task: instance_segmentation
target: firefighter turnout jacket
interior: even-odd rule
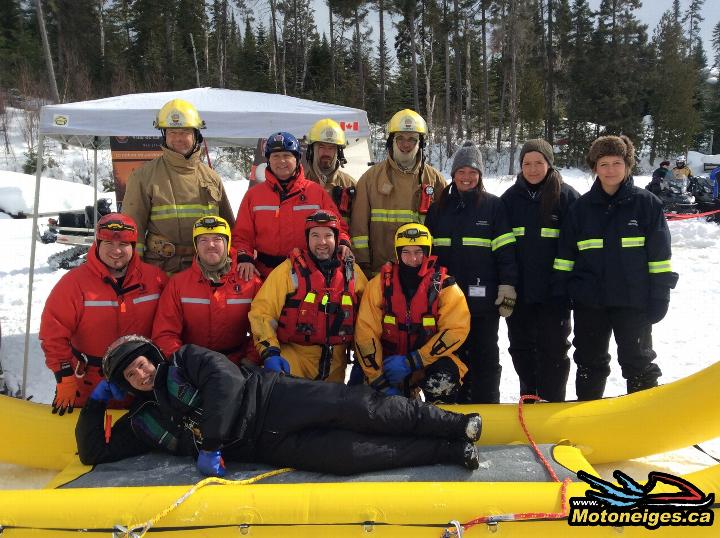
[[[170,273],[178,272],[190,266],[195,253],[192,238],[192,225],[200,216],[219,215],[233,225],[234,216],[221,180],[218,174],[200,160],[201,149],[186,157],[163,146],[163,155],[144,164],[130,175],[122,205],[122,212],[132,217],[137,224],[139,240],[136,249],[145,261],[158,266]]]
[[[568,216],[561,229],[558,253],[554,263],[555,274],[554,295],[569,297],[577,304],[593,307],[626,307],[645,310],[651,298],[668,301],[670,289],[674,287],[679,275],[671,270],[671,243],[669,231],[660,200],[650,192],[634,186],[632,178],[628,178],[613,196],[607,195],[597,179],[589,192],[581,196],[570,208]]]
[[[326,176],[322,176],[310,165],[304,162],[305,177],[311,181],[320,184],[331,197],[338,208],[342,217],[347,221],[351,213],[355,190],[356,182],[354,178],[340,169],[335,170],[332,174]]]
[[[319,209],[327,210],[336,215],[340,214],[331,197],[321,186],[305,178],[302,166],[286,192],[268,168],[265,172],[265,181],[249,189],[245,195],[239,209],[236,222],[232,234],[232,244],[240,256],[248,256],[255,259],[256,267],[264,278],[288,256],[294,248],[304,248],[306,244],[305,231],[305,221],[308,216]],[[339,243],[350,246],[346,224],[340,219]]]
[[[384,263],[395,260],[394,237],[396,231],[402,224],[410,222],[422,222],[431,202],[438,197],[446,185],[446,181],[439,171],[427,164],[423,165],[422,178],[418,178],[420,171],[420,161],[411,171],[403,171],[391,157],[367,169],[358,181],[351,217],[350,232],[357,262],[369,277],[378,272]]]
[[[108,269],[97,256],[96,242],[92,244],[87,255],[87,262],[65,274],[50,292],[41,316],[39,335],[47,367],[54,372],[59,372],[67,362],[78,373],[78,361],[88,363],[79,365],[80,371],[86,366],[86,377],[95,383],[101,379],[101,359],[110,344],[122,335],[135,334],[149,337],[160,295],[167,282],[167,277],[159,268],[142,262],[136,252],[131,258],[125,277],[119,282],[111,276]]]
[[[239,365],[242,358],[254,364],[260,363],[250,335],[248,315],[252,301],[262,283],[256,276],[248,282],[238,276],[235,260],[228,272],[222,276],[220,282],[214,283],[204,276],[196,258],[190,268],[173,276],[161,296],[152,332],[152,339],[165,355],[169,356],[185,344],[196,344],[220,353]],[[235,254],[231,251],[230,256],[234,260]]]
[[[458,367],[461,380],[467,371],[467,366],[453,353],[460,348],[468,334],[470,326],[470,313],[462,291],[453,278],[447,275],[445,269],[437,265],[435,256],[428,258],[427,270],[421,279],[417,290],[409,304],[402,290],[397,263],[388,263],[383,266],[380,273],[370,280],[360,305],[355,336],[355,356],[371,384],[383,374],[383,358],[391,355],[407,354],[415,350],[419,353],[424,367],[443,357],[450,357]]]
[[[253,301],[249,316],[254,340],[260,357],[265,357],[270,348],[277,348],[290,365],[293,376],[343,383],[348,360],[349,348],[353,340],[354,322],[361,297],[368,282],[358,266],[353,263],[347,265],[340,260],[329,275],[324,274],[305,251],[294,249],[291,256],[271,272]]]

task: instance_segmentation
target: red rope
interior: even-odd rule
[[[461,525],[462,530],[467,530],[476,525],[483,523],[495,523],[505,521],[516,521],[545,519],[549,520],[554,519],[563,519],[567,517],[569,513],[569,506],[567,502],[567,491],[568,485],[573,481],[569,478],[565,478],[561,483],[560,492],[561,512],[532,512],[481,516]],[[550,475],[554,482],[560,483],[559,479],[551,465],[539,449],[528,429],[525,423],[523,412],[523,405],[525,400],[530,400],[539,401],[540,397],[533,395],[521,395],[518,406],[518,419],[529,443],[540,460]],[[444,536],[452,536],[456,534],[456,530],[447,528]]]
[[[704,217],[715,214],[720,213],[720,209],[701,213],[678,214],[676,213],[666,213],[664,214],[667,220],[672,221],[676,221],[685,220]]]

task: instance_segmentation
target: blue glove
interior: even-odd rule
[[[90,396],[91,399],[107,403],[110,399],[121,400],[125,397],[125,393],[121,388],[109,381],[103,379],[95,387]]]
[[[413,371],[422,367],[422,362],[418,353],[414,351],[407,355],[392,355],[383,359],[383,370],[388,381],[392,385],[402,383],[407,376]]]
[[[224,477],[225,473],[225,465],[220,450],[212,451],[204,450],[200,450],[197,462],[197,467],[201,474],[208,476]]]
[[[263,366],[265,371],[273,372],[277,372],[283,374],[290,374],[290,365],[286,359],[279,355],[276,355],[265,358]]]

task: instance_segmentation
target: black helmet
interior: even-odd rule
[[[142,354],[149,359],[156,367],[165,360],[163,354],[151,340],[143,336],[133,334],[120,337],[109,346],[102,360],[102,368],[105,378],[110,381],[128,391],[134,390],[125,379],[123,375],[124,369],[135,359]]]

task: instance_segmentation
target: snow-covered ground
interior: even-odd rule
[[[673,267],[680,275],[680,280],[672,295],[670,311],[665,319],[654,328],[654,343],[658,356],[657,362],[664,372],[660,382],[667,383],[703,369],[718,360],[714,326],[720,314],[720,226],[702,221],[670,222],[673,250]],[[31,237],[34,232],[31,219],[15,220],[0,212],[0,235],[4,252],[0,258],[0,320],[3,338],[0,358],[8,385],[16,388],[22,383],[24,340],[28,294]],[[58,179],[43,178],[39,210],[45,212],[81,208],[92,203],[92,188],[78,182],[91,176],[92,153],[78,149],[63,149],[51,142],[50,153],[59,165],[47,174]],[[27,383],[27,393],[34,401],[50,403],[54,392],[54,378],[46,367],[37,336],[40,317],[45,300],[52,288],[65,271],[53,271],[47,264],[47,257],[66,248],[56,244],[45,245],[38,242],[35,265]],[[32,213],[35,177],[1,170],[21,170],[23,139],[19,133],[23,117],[19,114],[11,119],[15,127],[10,131],[12,152],[0,154],[0,211]],[[622,469],[641,480],[653,469],[679,473],[685,473],[714,462],[693,448],[622,464]],[[37,487],[47,482],[51,475],[44,471],[31,470],[0,464],[0,488]],[[500,340],[502,365],[501,401],[517,402],[518,382],[507,350],[508,344],[505,326],[501,323]],[[232,205],[236,212],[248,183],[239,179],[239,174],[221,170]],[[582,193],[589,189],[593,179],[585,172],[573,169],[561,171],[565,179]],[[611,396],[625,394],[625,384],[615,360],[605,394]],[[485,185],[491,193],[500,194],[513,183],[511,177],[486,177]],[[99,179],[110,176],[109,151],[99,152]],[[716,456],[720,454],[720,438],[702,445]],[[702,170],[702,156],[691,153],[688,160],[693,169]],[[567,399],[574,399],[573,369],[568,386]],[[649,182],[649,176],[636,177],[636,184],[642,186]],[[617,465],[599,467],[607,477]],[[98,193],[98,197],[114,197],[112,193]]]

